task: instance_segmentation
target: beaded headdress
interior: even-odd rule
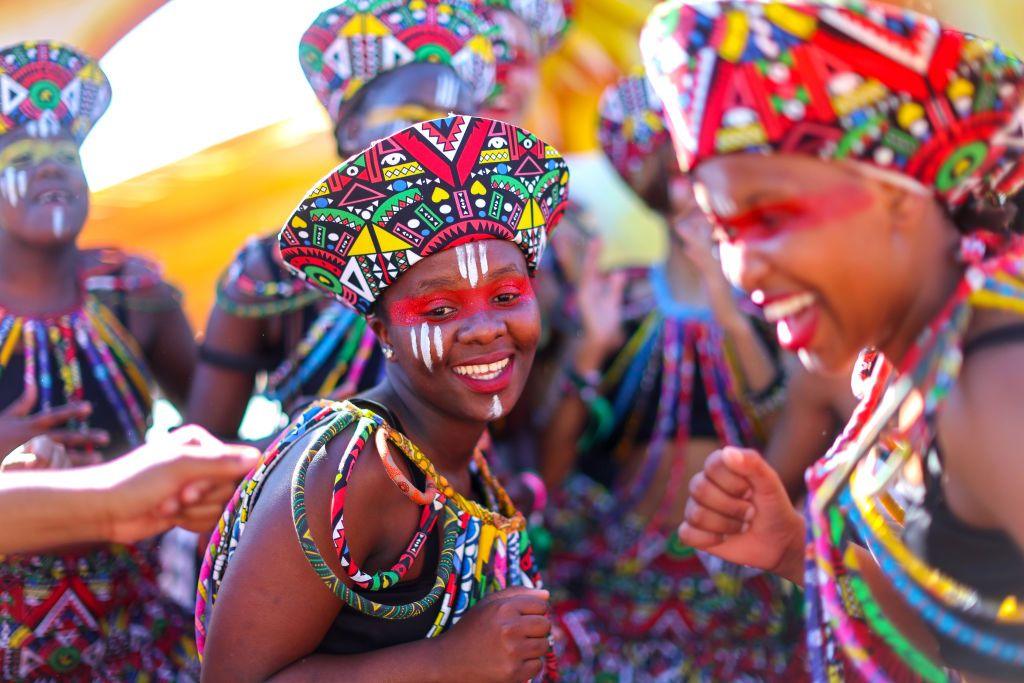
[[[949,208],[957,208],[973,195],[1011,194],[1024,178],[1020,162],[1023,132],[1018,107],[1024,72],[1020,61],[992,43],[957,31],[926,15],[870,0],[834,0],[822,3],[788,0],[767,3],[756,0],[670,0],[655,8],[640,39],[648,74],[665,107],[680,164],[687,171],[709,157],[741,152],[801,153],[825,159],[849,159],[911,178],[932,191]]]
[[[68,45],[53,41],[28,41],[0,49],[0,135],[23,127],[32,137],[49,137],[65,130],[80,144],[106,110],[110,102],[111,90],[108,80],[96,62]]]
[[[450,66],[470,89],[476,102],[481,104],[492,92],[495,85],[495,55],[492,40],[497,30],[469,5],[459,2],[445,3],[438,0],[347,0],[341,4],[320,14],[301,38],[299,53],[302,68],[311,86],[333,120],[337,121],[343,104],[376,77],[411,63],[438,63]]]
[[[453,116],[416,124],[379,142],[343,163],[313,187],[280,233],[281,253],[287,268],[361,313],[369,313],[383,290],[405,271],[428,255],[476,240],[497,239],[513,242],[523,251],[531,271],[538,265],[549,233],[561,219],[567,202],[569,172],[560,153],[527,131],[507,123],[478,117]]]
[[[643,74],[639,73],[625,78],[606,89],[600,101],[598,136],[602,149],[615,169],[627,182],[631,182],[645,159],[664,146],[671,144],[671,138],[666,125],[662,106],[648,80]]]
[[[555,48],[561,40],[568,27],[572,9],[571,5],[560,0],[485,0],[485,5],[491,8],[509,11],[521,18],[532,30],[545,50],[549,51]]]

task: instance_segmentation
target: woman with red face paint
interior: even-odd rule
[[[814,680],[951,680],[958,672],[971,681],[1020,680],[1024,665],[1024,507],[1019,490],[1024,479],[1018,397],[1024,384],[1024,252],[1019,238],[1005,230],[1011,219],[1003,204],[1020,186],[1023,64],[997,46],[944,26],[930,17],[875,2],[804,3],[727,0],[696,5],[674,0],[655,10],[642,38],[649,74],[665,104],[681,166],[695,174],[705,210],[717,225],[725,271],[776,324],[779,340],[810,368],[843,369],[861,354],[862,402],[829,453],[807,471],[809,496],[804,517],[793,509],[778,478],[753,452],[730,448],[714,454],[696,478],[681,540],[728,560],[772,570],[806,587],[809,659]]]
[[[0,318],[0,451],[5,455],[21,443],[42,433],[66,446],[71,465],[83,465],[110,459],[143,444],[157,385],[170,400],[181,403],[194,367],[195,343],[174,291],[149,262],[114,251],[79,249],[77,242],[88,214],[89,190],[79,157],[79,145],[109,104],[110,86],[96,63],[69,46],[50,41],[26,42],[0,50],[4,98],[0,111]],[[5,556],[0,561],[0,634],[0,676],[3,680],[118,679],[187,680],[196,667],[193,638],[185,615],[162,597],[157,582],[159,559],[156,538],[131,545],[64,546],[44,555]],[[60,463],[38,458],[32,465]]]
[[[488,424],[514,407],[527,380],[540,332],[540,318],[530,278],[567,201],[568,170],[559,153],[525,130],[490,119],[456,116],[421,123],[380,141],[334,170],[312,189],[280,234],[282,256],[291,270],[365,317],[389,359],[380,385],[345,402],[316,401],[274,442],[225,514],[211,542],[201,576],[196,624],[206,680],[303,680],[343,676],[347,680],[454,680],[515,681],[556,676],[549,640],[547,592],[542,590],[525,524],[476,447]]]
[[[366,321],[339,304],[329,302],[290,274],[280,261],[276,233],[252,239],[235,258],[218,285],[217,301],[208,321],[197,374],[190,397],[188,417],[227,439],[235,436],[255,388],[287,412],[302,406],[310,396],[344,398],[375,385],[383,373],[384,360]],[[334,124],[335,142],[340,159],[347,159],[377,140],[415,123],[453,111],[473,113],[495,90],[495,46],[501,34],[475,9],[461,3],[449,4],[428,0],[420,11],[409,8],[406,0],[375,0],[367,3],[345,2],[320,14],[299,41],[299,56],[303,71]]]
[[[600,109],[601,142],[612,165],[635,191],[670,224],[668,261],[638,273],[599,274],[594,243],[577,294],[582,332],[568,360],[564,391],[545,435],[542,472],[555,494],[548,514],[553,543],[549,570],[557,601],[555,608],[564,641],[563,673],[568,680],[590,680],[597,674],[615,679],[796,680],[800,670],[798,621],[787,607],[787,588],[773,576],[750,572],[704,557],[674,541],[687,498],[685,482],[702,467],[705,458],[722,444],[749,445],[760,443],[761,424],[770,417],[785,394],[782,372],[752,319],[741,310],[716,261],[710,240],[711,226],[699,211],[687,179],[673,169],[669,136],[658,103],[644,76],[629,76],[605,92]],[[675,629],[680,622],[689,625],[685,636]]]

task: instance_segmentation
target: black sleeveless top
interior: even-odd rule
[[[987,598],[997,601],[1010,594],[1024,600],[1024,552],[1009,535],[1001,530],[982,529],[969,525],[958,519],[949,506],[942,488],[942,463],[941,450],[937,443],[925,461],[926,492],[922,504],[910,507],[907,511],[903,535],[908,546],[915,554],[960,583],[970,586]],[[935,632],[944,660],[953,668],[1002,680],[1024,681],[1024,673],[1021,669],[981,655],[952,638]],[[963,349],[965,357],[982,349],[1006,344],[1024,342],[1024,325],[1014,325],[981,335]],[[988,625],[986,629],[1009,641],[1024,644],[1024,625]],[[963,618],[970,625],[985,625],[968,618]]]
[[[418,617],[405,620],[386,620],[367,615],[352,609],[341,609],[316,650],[317,654],[344,655],[360,654],[424,639],[433,624],[441,607],[442,599]],[[425,546],[424,562],[420,576],[414,580],[400,583],[381,591],[372,591],[355,588],[355,592],[367,598],[383,604],[404,604],[423,598],[431,589],[435,581],[440,554],[440,531],[436,526],[431,533]],[[372,410],[381,416],[397,430],[402,431],[401,425],[390,410],[376,402],[364,399],[352,399],[351,402],[360,407]],[[426,478],[418,468],[412,467],[412,482],[421,490],[425,487]]]

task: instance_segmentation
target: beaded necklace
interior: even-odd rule
[[[71,312],[53,316],[35,317],[19,315],[0,308],[0,375],[5,372],[20,343],[23,361],[24,386],[38,386],[40,407],[44,409],[84,399],[83,365],[96,380],[107,402],[112,408],[128,443],[134,446],[142,443],[147,426],[154,384],[143,356],[135,341],[107,307],[90,292],[85,294],[82,305]],[[87,421],[75,421],[68,424],[73,429],[87,429]]]
[[[1024,251],[1019,243],[1002,257],[970,265],[950,301],[919,337],[896,374],[888,364],[878,363],[870,389],[844,431],[825,457],[808,470],[808,545],[805,578],[808,607],[808,642],[814,681],[841,680],[846,665],[866,680],[889,680],[910,674],[937,683],[950,677],[920,652],[887,620],[859,570],[855,549],[858,541],[872,552],[884,574],[928,625],[981,654],[1013,665],[1024,666],[1024,647],[965,620],[965,616],[991,624],[1024,624],[1024,612],[1014,595],[994,601],[942,574],[911,553],[893,529],[902,523],[903,511],[888,491],[905,463],[931,449],[935,426],[944,401],[957,379],[963,362],[962,342],[973,308],[1008,310],[1024,314]],[[894,417],[916,407],[911,424],[893,425]],[[838,649],[845,655],[845,661],[830,654]],[[879,653],[879,640],[889,650]]]
[[[601,393],[611,397],[616,423],[609,431],[621,428],[622,435],[615,447],[615,457],[621,461],[636,451],[639,430],[649,418],[650,397],[659,378],[661,382],[652,434],[645,450],[645,459],[630,483],[619,490],[615,497],[622,502],[616,517],[632,511],[649,489],[669,452],[674,454],[663,499],[658,503],[658,511],[647,523],[636,545],[622,556],[631,561],[646,555],[655,555],[663,550],[665,541],[663,529],[673,501],[667,497],[683,489],[686,469],[685,459],[676,455],[684,451],[688,439],[695,378],[698,367],[717,438],[724,444],[741,445],[753,443],[754,430],[743,406],[733,397],[738,396],[735,364],[729,356],[724,335],[708,308],[684,305],[673,299],[664,266],[651,268],[650,276],[655,306],[610,366],[601,383]]]
[[[307,435],[315,435],[296,462],[292,480],[293,520],[302,550],[314,571],[346,606],[367,615],[387,620],[404,620],[418,616],[439,605],[437,617],[424,637],[438,636],[460,620],[467,610],[491,592],[514,586],[538,587],[542,585],[522,515],[517,512],[507,494],[492,475],[480,451],[475,452],[471,472],[481,484],[490,502],[487,508],[456,493],[413,442],[386,424],[379,415],[346,402],[318,401],[305,410],[266,452],[252,474],[241,484],[212,537],[200,575],[196,617],[197,643],[202,654],[206,635],[206,626],[228,563],[260,493],[263,480],[289,450]],[[351,474],[364,448],[372,442],[391,480],[409,499],[422,507],[417,531],[392,567],[372,574],[362,571],[351,556],[344,524],[344,507]],[[334,486],[331,513],[334,547],[350,581],[363,590],[374,592],[386,590],[402,580],[430,539],[431,532],[440,524],[442,545],[433,587],[423,598],[403,605],[385,605],[357,593],[337,576],[322,556],[309,531],[306,503],[306,478],[309,465],[328,443],[350,427],[354,429],[339,464]],[[393,443],[424,476],[427,484],[421,491],[395,465],[389,445]],[[558,680],[553,651],[548,651],[544,680]]]

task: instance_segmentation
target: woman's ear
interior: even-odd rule
[[[908,191],[907,189],[885,183],[880,183],[882,190],[886,195],[885,199],[892,219],[890,223],[891,229],[896,232],[905,232],[909,230],[918,230],[922,224],[928,219],[928,214],[936,205],[934,199],[929,195],[922,193]]]
[[[389,360],[393,357],[393,352],[394,348],[386,322],[382,317],[375,314],[370,314],[367,318],[367,322],[371,330],[377,338],[380,345],[384,352],[385,357]]]

